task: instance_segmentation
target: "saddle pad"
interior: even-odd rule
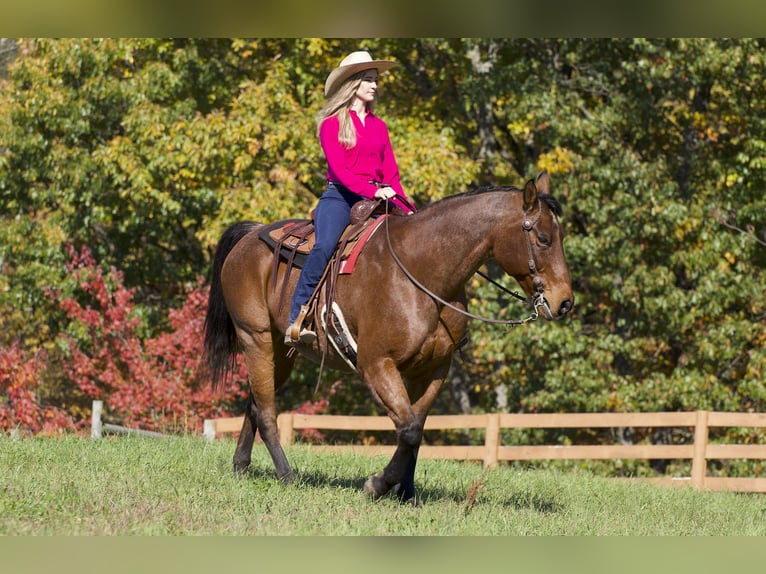
[[[293,263],[297,267],[302,268],[307,256],[314,244],[315,238],[313,232],[302,240],[292,233],[310,223],[310,220],[302,219],[289,219],[275,222],[264,226],[259,232],[259,238],[267,244],[274,251],[278,242],[284,240],[279,255],[285,259],[289,259],[294,247],[297,247]]]
[[[358,258],[367,242],[370,238],[380,226],[387,216],[388,215],[383,215],[374,220],[372,224],[361,234],[358,240],[354,243],[350,252],[346,257],[342,259],[339,271],[340,274],[351,274],[353,271]]]

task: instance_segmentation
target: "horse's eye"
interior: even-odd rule
[[[541,246],[548,247],[551,245],[551,241],[549,237],[548,236],[544,234],[539,233],[538,232],[537,237],[538,242]]]

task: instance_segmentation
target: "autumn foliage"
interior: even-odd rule
[[[128,426],[153,430],[198,432],[205,418],[226,416],[245,395],[244,386],[234,386],[214,392],[198,363],[202,352],[202,338],[207,292],[202,282],[189,291],[183,308],[168,311],[168,331],[144,341],[140,338],[141,319],[133,303],[133,291],[123,286],[121,273],[113,268],[106,273],[97,265],[86,248],[80,253],[73,252],[68,268],[89,304],[74,298],[63,298],[60,303],[71,322],[69,333],[61,334],[70,358],[65,368],[69,378],[88,398],[105,400],[110,414]]]
[[[71,416],[59,407],[41,405],[37,392],[45,366],[44,353],[39,351],[30,356],[17,341],[8,347],[0,348],[0,430],[17,430],[26,434],[55,434],[74,428],[74,422]]]
[[[180,309],[170,309],[167,316],[168,330],[154,337],[141,339],[142,318],[133,301],[133,291],[123,285],[121,273],[113,268],[106,271],[99,267],[86,247],[79,253],[70,247],[70,261],[66,268],[77,285],[77,296],[62,297],[58,289],[50,289],[49,294],[64,309],[69,320],[68,328],[59,335],[59,347],[64,349],[62,368],[71,386],[68,397],[79,396],[81,403],[95,399],[104,400],[109,419],[131,427],[170,432],[200,432],[204,418],[227,416],[236,411],[246,392],[244,384],[235,384],[215,392],[199,366],[207,291],[202,281],[188,292],[185,304]],[[47,366],[45,353],[40,352],[28,357],[18,342],[7,348],[0,349],[0,388],[5,401],[0,404],[0,428],[35,433],[76,428],[73,417],[61,408],[42,405],[36,392]],[[244,375],[234,378],[241,383],[245,379]]]

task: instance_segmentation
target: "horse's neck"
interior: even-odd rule
[[[467,197],[453,198],[429,207],[407,224],[406,259],[414,269],[426,269],[434,285],[442,285],[445,291],[452,292],[462,287],[465,283],[491,255],[491,237],[493,229],[502,215],[501,210],[494,208],[494,202],[498,200],[487,193],[486,197]]]

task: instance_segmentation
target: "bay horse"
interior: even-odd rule
[[[521,285],[536,316],[539,308],[546,319],[561,319],[572,309],[574,301],[569,271],[564,256],[560,205],[550,194],[550,180],[546,171],[520,189],[513,187],[481,188],[435,202],[408,216],[389,216],[384,227],[371,236],[352,274],[340,275],[335,286],[336,298],[348,329],[357,343],[356,370],[375,400],[395,423],[397,447],[385,469],[366,480],[363,490],[376,499],[394,489],[401,501],[415,502],[414,472],[426,416],[448,373],[453,353],[467,331],[468,318],[464,285],[491,258]],[[279,305],[275,285],[281,285],[286,265],[277,266],[277,281],[272,281],[274,252],[259,237],[260,223],[242,222],[234,224],[223,233],[215,251],[206,319],[203,363],[209,369],[215,386],[232,371],[236,352],[243,353],[251,391],[233,459],[235,471],[244,472],[249,466],[257,429],[271,456],[278,479],[288,482],[295,476],[279,441],[275,392],[289,377],[297,353],[283,343],[288,322],[287,305]],[[352,367],[337,358],[317,324],[318,336],[311,346],[297,347],[298,353],[316,361],[323,357],[329,367],[349,371]],[[293,269],[287,283],[290,293],[294,287],[300,270]]]

